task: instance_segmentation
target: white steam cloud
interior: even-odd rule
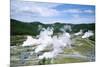
[[[78,36],[76,35],[79,35],[83,34],[83,31],[81,29],[80,31],[74,34],[74,35]]]
[[[45,52],[41,55],[38,56],[38,59],[49,58],[54,58],[58,55],[60,54],[58,53],[62,53],[64,48],[72,48],[71,45],[72,44],[71,37],[70,33],[66,32],[66,30],[67,30],[71,31],[71,27],[69,26],[65,26],[60,29],[62,32],[56,35],[53,34],[54,29],[52,27],[44,28],[42,26],[38,26],[39,30],[41,30],[39,35],[36,36],[36,38],[34,38],[31,36],[27,36],[27,40],[23,42],[22,46],[31,46],[35,45],[35,51],[33,51],[37,54],[40,52],[46,50],[44,49],[49,49],[46,47],[51,46],[49,47],[53,49],[48,51],[50,52]],[[88,30],[87,33],[86,31],[82,37],[83,38],[87,38],[94,35],[93,32],[93,31]],[[82,35],[83,33],[83,32],[81,29],[80,31],[74,34],[75,35]]]
[[[47,29],[43,28],[42,29],[40,32],[41,33],[37,36],[38,38],[37,39],[33,39],[31,36],[27,36],[27,40],[25,41],[24,42],[22,46],[31,46],[29,45],[33,46],[31,45],[37,45],[35,51],[35,53],[38,53],[44,50],[44,48],[45,50],[47,46],[51,46],[52,48],[52,50],[48,52],[43,53],[43,54],[38,57],[39,59],[48,58],[52,58],[56,57],[59,53],[63,52],[63,50],[66,46],[66,48],[71,48],[71,43],[72,43],[70,38],[71,38],[70,34],[68,32],[62,31],[64,32],[58,35],[53,35],[53,28],[48,27]],[[65,30],[64,28],[63,30]]]
[[[63,52],[63,48],[68,47],[66,48],[71,48],[71,42],[69,33],[63,33],[63,34],[58,36],[57,38],[57,36],[53,36],[52,39],[51,43],[46,45],[53,45],[52,48],[53,46],[53,50],[49,52],[45,52],[43,55],[39,56],[39,59],[48,58],[52,58],[56,57],[59,53]],[[37,49],[38,49],[38,48],[37,47]]]
[[[37,40],[38,39],[33,39],[33,37],[31,36],[27,36],[27,40],[23,42],[22,46],[29,46],[36,45],[38,43]]]
[[[60,31],[64,31],[63,32],[67,30],[70,31],[72,31],[72,29],[70,25],[64,25],[61,29],[60,27]]]
[[[90,37],[94,35],[93,32],[94,31],[87,30],[89,31],[85,32],[83,36],[82,37],[82,38],[86,38]]]

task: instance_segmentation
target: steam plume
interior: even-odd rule
[[[88,30],[89,31],[85,32],[83,36],[82,37],[82,38],[86,38],[90,37],[94,35],[92,31]]]

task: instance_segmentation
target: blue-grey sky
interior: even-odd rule
[[[46,24],[49,24],[57,22],[66,23],[78,24],[83,23],[94,23],[95,21],[95,6],[91,5],[79,5],[71,4],[55,3],[39,2],[28,1],[20,0],[11,0],[11,18],[14,19],[25,22],[29,22],[28,23],[30,22],[39,21]]]

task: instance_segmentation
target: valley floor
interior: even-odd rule
[[[73,44],[72,42],[72,48],[64,48],[64,52],[60,53],[56,58],[50,59],[39,60],[37,55],[38,54],[34,53],[35,46],[31,46],[27,47],[20,46],[25,39],[26,41],[26,37],[25,36],[17,35],[15,36],[11,36],[11,40],[10,55],[10,63],[11,67],[18,66],[29,66],[34,65],[49,64],[55,64],[70,63],[85,62],[94,62],[95,60],[95,42],[91,40],[87,39],[89,38],[83,39],[79,36],[75,37],[77,36],[73,36],[72,39]],[[50,49],[48,47],[47,49],[42,52],[46,52]]]

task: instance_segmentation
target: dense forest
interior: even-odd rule
[[[93,30],[91,31],[95,32],[95,23],[85,24],[69,24],[57,22],[53,24],[44,24],[40,22],[37,21],[29,23],[24,22],[13,19],[11,19],[10,21],[11,25],[10,23],[11,27],[10,25],[11,29],[11,35],[34,35],[34,36],[38,35],[40,31],[39,27],[40,25],[40,28],[45,28],[50,27],[54,28],[54,33],[61,32],[60,29],[61,28],[65,25],[70,25],[72,30],[66,30],[67,32],[74,33],[80,31],[81,28],[83,31],[84,32],[88,30]]]

